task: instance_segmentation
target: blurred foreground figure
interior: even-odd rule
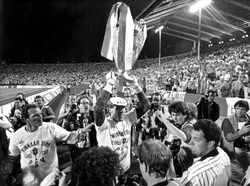
[[[77,158],[72,167],[71,171],[72,177],[76,178],[74,179],[76,180],[71,180],[71,184],[69,185],[80,186],[113,186],[114,181],[118,171],[120,169],[119,156],[116,152],[112,151],[109,147],[91,147],[90,149],[84,152],[81,156]]]
[[[142,142],[138,149],[138,154],[140,166],[140,170],[142,174],[143,177],[149,186],[179,186],[183,185],[177,180],[171,179],[168,178],[171,177],[173,176],[166,176],[172,173],[168,173],[172,171],[174,171],[172,154],[171,153],[170,149],[161,142],[157,140],[151,139],[149,139]]]

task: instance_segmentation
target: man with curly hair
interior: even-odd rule
[[[113,186],[113,182],[118,171],[121,166],[120,167],[119,155],[108,147],[100,146],[102,147],[93,147],[86,151],[79,157],[78,157],[73,165],[71,170],[72,178],[70,185],[79,186]]]

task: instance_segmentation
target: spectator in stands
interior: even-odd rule
[[[88,186],[113,186],[114,184],[115,178],[120,168],[120,166],[119,155],[108,147],[101,146],[103,147],[93,147],[83,153],[75,162],[72,167],[71,172],[71,173],[73,177],[71,181],[70,185],[75,186]]]
[[[188,170],[184,172],[182,176],[179,180],[184,186],[228,186],[231,174],[231,165],[230,160],[227,154],[220,148],[218,146],[221,139],[221,130],[213,121],[206,119],[199,120],[193,125],[192,138],[189,144],[193,153],[198,157],[194,162],[192,166],[188,168]]]
[[[250,118],[247,112],[249,109],[249,105],[247,101],[243,100],[238,100],[234,105],[235,113],[232,114],[223,120],[222,124],[223,138],[222,146],[223,148],[233,160],[238,160],[232,162],[237,165],[237,169],[240,170],[241,167],[243,171],[242,173],[242,177],[238,179],[240,180],[243,178],[243,174],[247,169],[250,164],[250,155],[249,150],[250,144],[249,140],[250,130]]]
[[[94,110],[94,114],[96,121],[97,138],[99,146],[107,146],[114,150],[119,154],[119,158],[123,169],[126,171],[128,170],[130,166],[131,134],[131,130],[132,126],[150,107],[149,101],[139,85],[136,78],[134,76],[130,77],[125,73],[118,75],[121,79],[127,82],[137,93],[140,103],[138,107],[126,113],[125,110],[127,103],[125,99],[119,97],[115,97],[111,98],[112,89],[116,81],[116,77],[112,71],[106,75],[107,81],[105,86],[99,96],[96,103]],[[107,106],[108,101],[110,101],[109,105],[111,113],[110,117],[105,118],[105,109]]]
[[[239,76],[238,80],[237,80],[232,83],[232,88],[231,90],[232,94],[231,92],[232,97],[236,97],[243,98],[244,100],[244,96],[245,96],[243,84],[240,77]]]
[[[221,97],[228,97],[230,92],[230,88],[229,84],[225,81],[224,81],[223,77],[220,77],[219,87],[219,91],[221,95]]]
[[[170,149],[161,142],[157,140],[150,139],[142,142],[138,149],[138,157],[140,165],[140,170],[143,177],[147,183],[148,186],[160,185],[169,186],[181,186],[182,184],[177,180],[171,179],[172,176],[167,177],[173,173],[174,173],[173,166],[173,160],[172,155]]]
[[[245,93],[244,98],[246,99],[250,99],[250,82],[248,82],[246,86],[244,88],[244,95]]]
[[[34,101],[41,110],[42,111],[43,119],[44,122],[52,122],[53,120],[54,118],[55,120],[55,114],[53,110],[49,105],[45,105],[44,98],[42,96],[38,95],[34,98]]]
[[[66,142],[74,144],[81,140],[80,135],[85,132],[89,131],[90,125],[85,128],[78,131],[69,132],[55,124],[42,121],[42,112],[38,106],[34,104],[31,104],[26,106],[23,117],[26,121],[26,125],[21,128],[17,131],[10,137],[9,152],[5,160],[7,162],[14,162],[17,156],[21,154],[21,166],[23,174],[22,184],[25,185],[35,186],[40,184],[45,177],[50,173],[51,173],[53,169],[58,167],[58,158],[56,148],[56,140],[68,141]]]
[[[210,120],[215,121],[219,118],[220,114],[220,108],[218,104],[214,101],[215,95],[216,97],[217,92],[213,90],[209,90],[207,96],[203,97],[201,97],[199,102],[197,103],[198,113],[198,119],[212,119]]]

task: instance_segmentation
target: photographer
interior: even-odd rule
[[[176,147],[172,151],[174,158],[178,156],[178,161],[175,161],[175,163],[176,171],[177,175],[181,175],[183,171],[187,170],[189,166],[191,166],[192,165],[194,156],[192,154],[190,149],[186,144],[190,142],[191,138],[191,133],[193,129],[193,124],[195,119],[195,114],[193,114],[194,111],[189,108],[186,103],[179,101],[178,101],[171,103],[169,106],[169,112],[171,116],[172,121],[167,120],[163,113],[161,111],[157,111],[156,114],[157,116],[165,125],[171,133],[172,135],[176,136],[180,139],[178,144],[178,139],[168,139],[168,143],[173,147]],[[180,168],[177,166],[181,166]]]
[[[148,126],[149,130],[144,130],[143,136],[148,136],[145,138],[150,138],[157,139],[161,141],[163,141],[164,140],[166,135],[167,135],[167,129],[163,122],[157,117],[157,111],[161,111],[166,118],[168,113],[167,108],[161,105],[162,99],[162,97],[160,93],[158,92],[156,92],[152,95],[151,100],[151,106],[150,110],[148,114],[149,115],[149,119]]]
[[[160,93],[159,92],[155,92],[151,97],[151,106],[150,110],[146,113],[135,123],[134,128],[133,137],[134,153],[137,154],[136,150],[139,144],[143,141],[147,139],[157,139],[163,142],[167,134],[167,129],[165,125],[156,117],[156,110],[161,110],[164,114],[166,118],[168,114],[167,108],[161,105],[160,105],[162,101],[162,97]]]
[[[234,105],[235,113],[234,113],[223,120],[222,124],[223,138],[222,148],[226,151],[231,158],[232,159],[238,161],[234,161],[232,162],[237,163],[237,165],[243,169],[243,172],[245,172],[250,164],[250,159],[249,142],[247,142],[248,137],[249,139],[250,131],[250,118],[246,113],[249,109],[249,105],[247,101],[242,100],[238,100]]]

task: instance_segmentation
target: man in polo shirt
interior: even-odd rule
[[[130,77],[124,73],[118,75],[119,78],[127,82],[136,92],[140,103],[137,108],[134,108],[128,112],[126,108],[128,102],[124,99],[119,97],[111,97],[113,87],[115,86],[116,78],[115,73],[111,72],[106,76],[107,82],[105,86],[99,96],[97,100],[96,104],[94,108],[94,113],[96,125],[97,136],[98,146],[107,146],[109,147],[119,154],[119,158],[124,171],[126,171],[130,168],[131,140],[131,128],[134,123],[150,108],[150,103],[148,99],[144,93],[139,85],[137,80],[134,76]],[[105,110],[107,106],[111,116],[105,117]],[[109,100],[109,105],[107,104]]]
[[[193,126],[192,137],[190,142],[191,150],[198,158],[195,158],[192,166],[188,168],[188,170],[184,172],[182,176],[179,180],[184,186],[227,186],[231,175],[231,165],[230,160],[227,154],[220,148],[218,146],[221,136],[221,131],[219,127],[212,121],[207,119],[201,119],[196,122]]]

